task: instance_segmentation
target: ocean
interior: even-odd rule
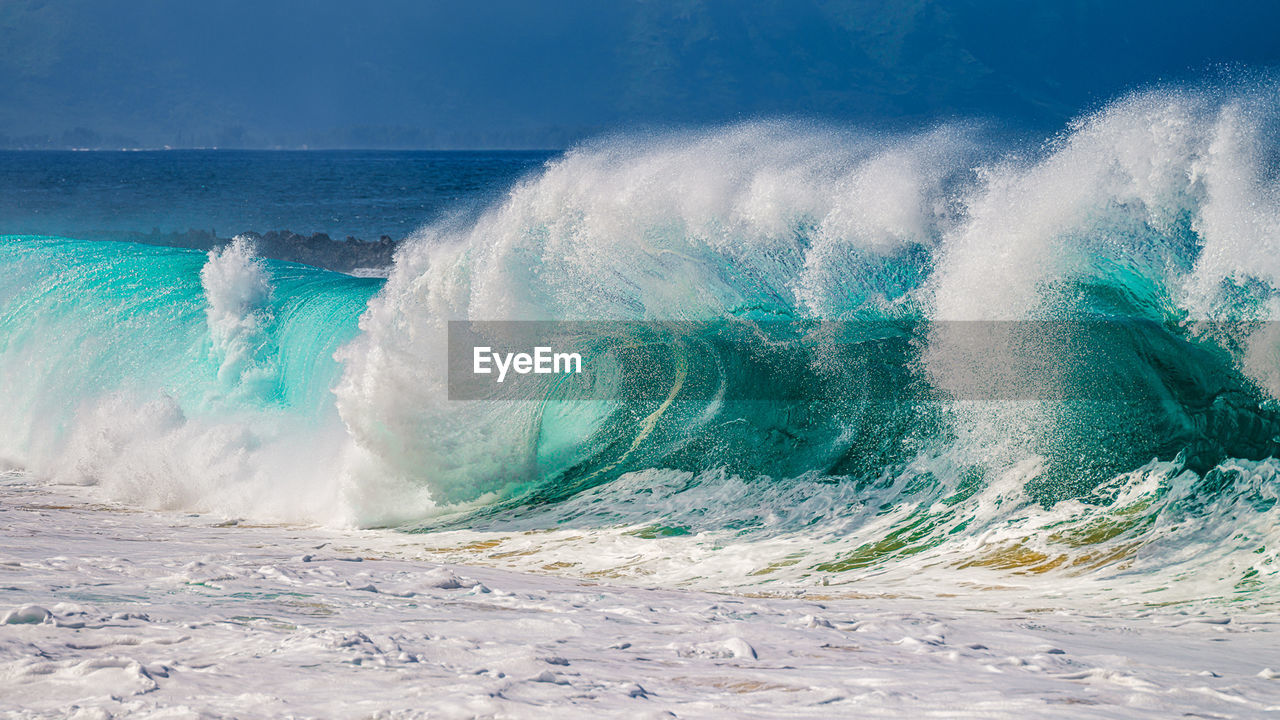
[[[241,233],[289,230],[302,235],[324,233],[339,241],[349,236],[372,242],[385,235],[399,241],[426,223],[448,214],[467,213],[494,201],[522,176],[539,168],[553,153],[540,152],[152,150],[131,152],[0,151],[0,214],[7,233],[97,239],[125,234],[180,233],[193,229],[212,232],[225,239]]]
[[[1008,577],[1039,577],[1103,599],[1149,593],[1153,601],[1269,602],[1276,588],[1280,426],[1275,319],[1280,303],[1277,107],[1270,87],[1154,89],[1119,99],[1051,137],[1018,139],[977,122],[892,133],[780,121],[606,138],[557,153],[261,152],[0,153],[0,459],[36,478],[90,486],[129,506],[214,513],[240,519],[390,530],[429,543],[453,542],[455,560],[675,587],[774,593],[797,587],[887,587],[909,582],[954,589]],[[449,321],[657,323],[643,341],[665,365],[617,375],[605,400],[577,401],[549,380],[536,397],[449,401],[446,350]],[[205,251],[105,241],[103,237],[204,227],[221,237],[280,229],[400,243],[385,280],[261,258],[245,238]],[[786,354],[790,393],[755,393],[778,378],[731,368],[746,336]],[[727,326],[740,338],[729,355],[712,351]],[[609,363],[612,351],[587,345],[586,364]]]

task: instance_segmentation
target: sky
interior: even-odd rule
[[[1280,2],[1202,2],[847,0],[362,0],[220,0],[209,2],[158,0],[0,0],[0,147],[487,148],[563,148],[585,137],[637,128],[700,126],[763,117],[785,117],[864,125],[926,124],[960,118],[1052,129],[1126,91],[1151,83],[1189,81],[1228,68],[1264,71],[1280,64]]]

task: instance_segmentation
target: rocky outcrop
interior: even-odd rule
[[[247,232],[242,235],[253,239],[258,253],[265,258],[301,263],[348,274],[377,275],[385,274],[392,264],[396,243],[391,237],[384,235],[374,243],[348,236],[345,240],[336,240],[324,233],[304,235],[287,230],[274,230],[265,233]],[[127,232],[105,233],[104,239],[205,250],[223,246],[231,242],[231,238],[218,237],[213,231],[191,229],[184,232],[163,233],[157,230],[147,233],[131,233]]]

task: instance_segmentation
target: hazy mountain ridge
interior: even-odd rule
[[[1280,63],[1280,50],[1268,31],[1280,21],[1280,7],[1235,2],[1239,10],[1174,3],[1139,3],[1120,7],[1094,0],[1049,5],[996,2],[919,0],[890,4],[827,0],[743,3],[714,0],[598,4],[577,0],[535,6],[508,0],[467,7],[395,0],[356,7],[330,0],[227,1],[203,7],[143,0],[107,4],[88,0],[10,0],[0,5],[0,148],[227,147],[558,148],[590,135],[636,126],[721,123],[746,117],[787,115],[864,123],[926,123],[953,116],[988,117],[1048,128],[1137,84],[1193,76],[1220,62],[1264,67]]]

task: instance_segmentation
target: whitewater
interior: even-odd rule
[[[427,225],[403,244],[385,281],[259,258],[248,238],[205,252],[48,236],[0,236],[0,461],[6,471],[1,582],[9,584],[0,686],[34,703],[53,681],[82,691],[87,712],[161,715],[185,692],[211,692],[225,714],[331,715],[337,701],[315,686],[305,702],[265,689],[297,664],[336,662],[411,679],[410,664],[461,679],[443,715],[520,714],[543,704],[701,716],[794,704],[794,715],[821,717],[837,706],[889,717],[977,708],[971,716],[1167,717],[1174,708],[1244,718],[1280,708],[1274,648],[1280,431],[1280,105],[1271,83],[1145,90],[1115,101],[1042,142],[1015,141],[983,122],[888,134],[781,121],[599,139],[557,156],[483,209]],[[498,392],[484,400],[450,400],[446,347],[450,321],[588,321],[658,350],[659,364],[624,380],[607,402],[577,400],[549,378],[535,403]],[[195,673],[218,646],[260,659],[262,704]],[[534,625],[543,612],[574,618],[524,655],[518,630],[493,632],[495,660],[470,627],[500,608]],[[789,392],[757,392],[769,379],[715,351],[746,336],[791,363]],[[632,643],[684,680],[632,687],[637,659],[591,644],[625,618]],[[395,691],[350,716],[408,717],[414,694]],[[462,635],[399,628],[396,614],[421,610]],[[1004,676],[1019,692],[998,701],[1000,684],[965,687],[975,672]],[[88,627],[110,639],[85,651],[61,635]],[[902,686],[873,668],[890,664],[923,684]],[[141,550],[129,539],[133,523],[161,545]],[[610,360],[606,350],[585,346],[586,365]],[[138,597],[159,609],[131,616]]]

